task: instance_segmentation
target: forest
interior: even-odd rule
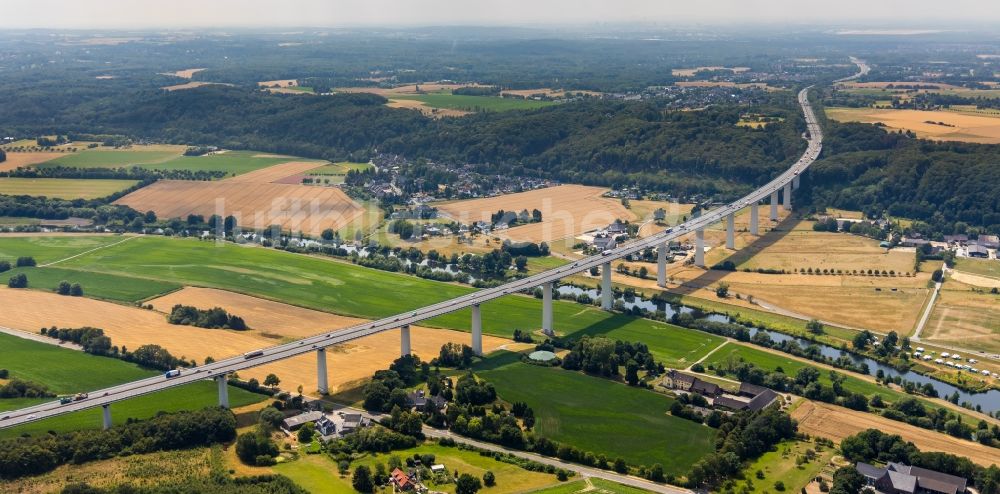
[[[817,209],[827,206],[867,212],[871,217],[879,217],[884,211],[894,216],[919,220],[926,225],[922,233],[929,234],[965,233],[961,224],[980,226],[991,232],[1000,232],[1000,174],[996,173],[996,166],[1000,161],[1000,146],[953,142],[939,143],[917,139],[865,124],[827,122],[823,156],[804,177],[807,184],[806,191]]]

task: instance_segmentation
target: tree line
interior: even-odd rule
[[[48,472],[60,465],[70,463],[79,464],[126,454],[139,454],[157,451],[182,449],[231,441],[236,437],[236,419],[230,411],[215,407],[194,411],[187,411],[159,415],[148,420],[131,422],[104,430],[88,430],[0,440],[0,478],[11,479]]]

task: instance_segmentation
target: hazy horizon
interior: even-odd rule
[[[841,0],[835,3],[812,0],[770,0],[766,1],[718,0],[709,4],[690,2],[646,0],[552,0],[548,1],[508,0],[499,7],[485,7],[477,2],[446,0],[426,0],[420,3],[384,0],[300,0],[290,7],[262,0],[174,0],[168,3],[121,0],[37,0],[6,5],[0,17],[0,29],[37,28],[68,29],[172,29],[218,27],[223,28],[316,27],[519,26],[593,26],[636,23],[645,25],[714,24],[772,25],[847,24],[869,27],[919,26],[929,29],[953,27],[955,23],[972,22],[970,27],[1000,20],[1000,7],[975,0],[954,0],[945,3],[931,0],[889,1]]]

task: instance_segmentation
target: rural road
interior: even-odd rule
[[[939,281],[935,285],[925,309],[917,325],[914,333],[910,340],[914,341],[920,341],[920,336],[933,310],[934,305],[943,283]]]
[[[20,338],[34,341],[73,350],[83,351],[82,347],[74,343],[68,342],[61,342],[60,340],[21,330],[0,326],[0,333],[6,334]]]

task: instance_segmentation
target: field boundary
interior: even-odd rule
[[[61,259],[44,264],[39,265],[39,267],[47,267],[91,253],[95,251],[110,247],[115,246],[138,237],[137,235],[135,236],[129,236],[122,240],[114,243],[98,247]]]

